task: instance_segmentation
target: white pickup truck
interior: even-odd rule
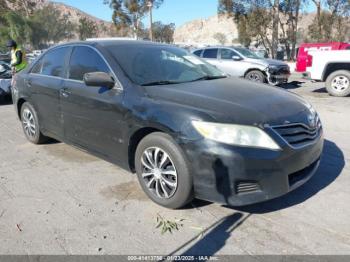
[[[312,80],[326,82],[326,88],[329,94],[333,96],[339,96],[344,97],[350,95],[350,50],[336,50],[334,51],[314,51],[309,53],[312,57],[312,61],[311,66],[307,68],[308,75]]]

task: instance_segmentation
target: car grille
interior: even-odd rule
[[[311,143],[317,139],[320,135],[322,127],[321,128],[321,123],[318,117],[316,117],[316,123],[314,127],[310,127],[304,124],[300,123],[290,124],[282,126],[273,127],[273,128],[287,143],[293,147],[302,147]]]
[[[270,68],[269,71],[272,75],[286,75],[290,74],[290,67],[287,65],[281,65],[283,66],[279,66],[276,68]]]
[[[259,184],[253,181],[239,181],[238,183],[237,181],[235,188],[236,194],[251,193],[255,192],[260,190],[260,188]]]
[[[282,66],[278,71],[277,73],[280,74],[290,74],[290,70],[289,66]]]

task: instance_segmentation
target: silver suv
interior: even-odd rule
[[[221,46],[217,47],[206,47],[208,48],[194,50],[193,54],[204,59],[226,73],[233,76],[243,77],[250,80],[263,83],[267,83],[275,85],[287,82],[290,75],[290,70],[289,65],[279,60],[269,59],[265,59],[260,57],[246,48],[238,47],[228,47]]]

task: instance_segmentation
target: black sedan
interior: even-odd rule
[[[318,167],[323,146],[323,132],[319,117],[311,105],[299,97],[281,89],[236,78],[228,77],[219,70],[184,50],[172,46],[147,42],[120,40],[92,41],[63,44],[50,49],[24,71],[16,75],[12,92],[14,103],[28,140],[35,144],[44,143],[50,137],[73,145],[136,173],[143,190],[155,202],[165,207],[176,208],[182,207],[194,197],[239,206],[263,201],[281,196],[305,183],[315,172]]]

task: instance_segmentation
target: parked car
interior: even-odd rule
[[[11,84],[11,80],[12,76],[11,69],[10,65],[2,61],[0,61],[0,102],[2,102],[8,97],[11,95],[10,88]]]
[[[350,50],[339,50],[337,51],[318,51],[310,52],[310,56],[312,57],[312,61],[311,65],[307,69],[307,74],[312,80],[324,82],[326,83],[326,88],[329,94],[333,96],[337,96],[344,97],[350,95]]]
[[[296,72],[300,72],[302,73],[306,71],[308,66],[309,67],[310,67],[312,63],[312,58],[309,52],[317,51],[321,51],[342,50],[349,50],[350,48],[350,43],[336,42],[332,42],[330,43],[304,43],[299,46],[298,51],[296,66]]]
[[[9,53],[0,53],[0,60],[1,62],[10,63],[11,60],[10,55]]]
[[[238,47],[225,47],[210,47],[196,50],[192,53],[197,56],[214,65],[221,70],[230,75],[233,76],[243,77],[249,80],[262,83],[269,83],[274,85],[287,82],[290,75],[290,69],[288,65],[282,61],[262,58],[246,48]]]
[[[11,79],[12,77],[12,72],[10,64],[6,63],[7,62],[0,61],[0,79]]]
[[[177,47],[149,42],[121,41],[89,41],[65,44],[49,49],[42,57],[16,76],[12,90],[15,107],[22,124],[25,136],[34,144],[44,143],[50,137],[81,148],[137,174],[141,186],[149,198],[160,205],[170,208],[181,208],[194,197],[238,206],[256,203],[281,196],[305,183],[315,172],[318,167],[323,146],[323,133],[320,119],[311,105],[298,96],[284,90],[227,76],[216,68],[186,51]]]

